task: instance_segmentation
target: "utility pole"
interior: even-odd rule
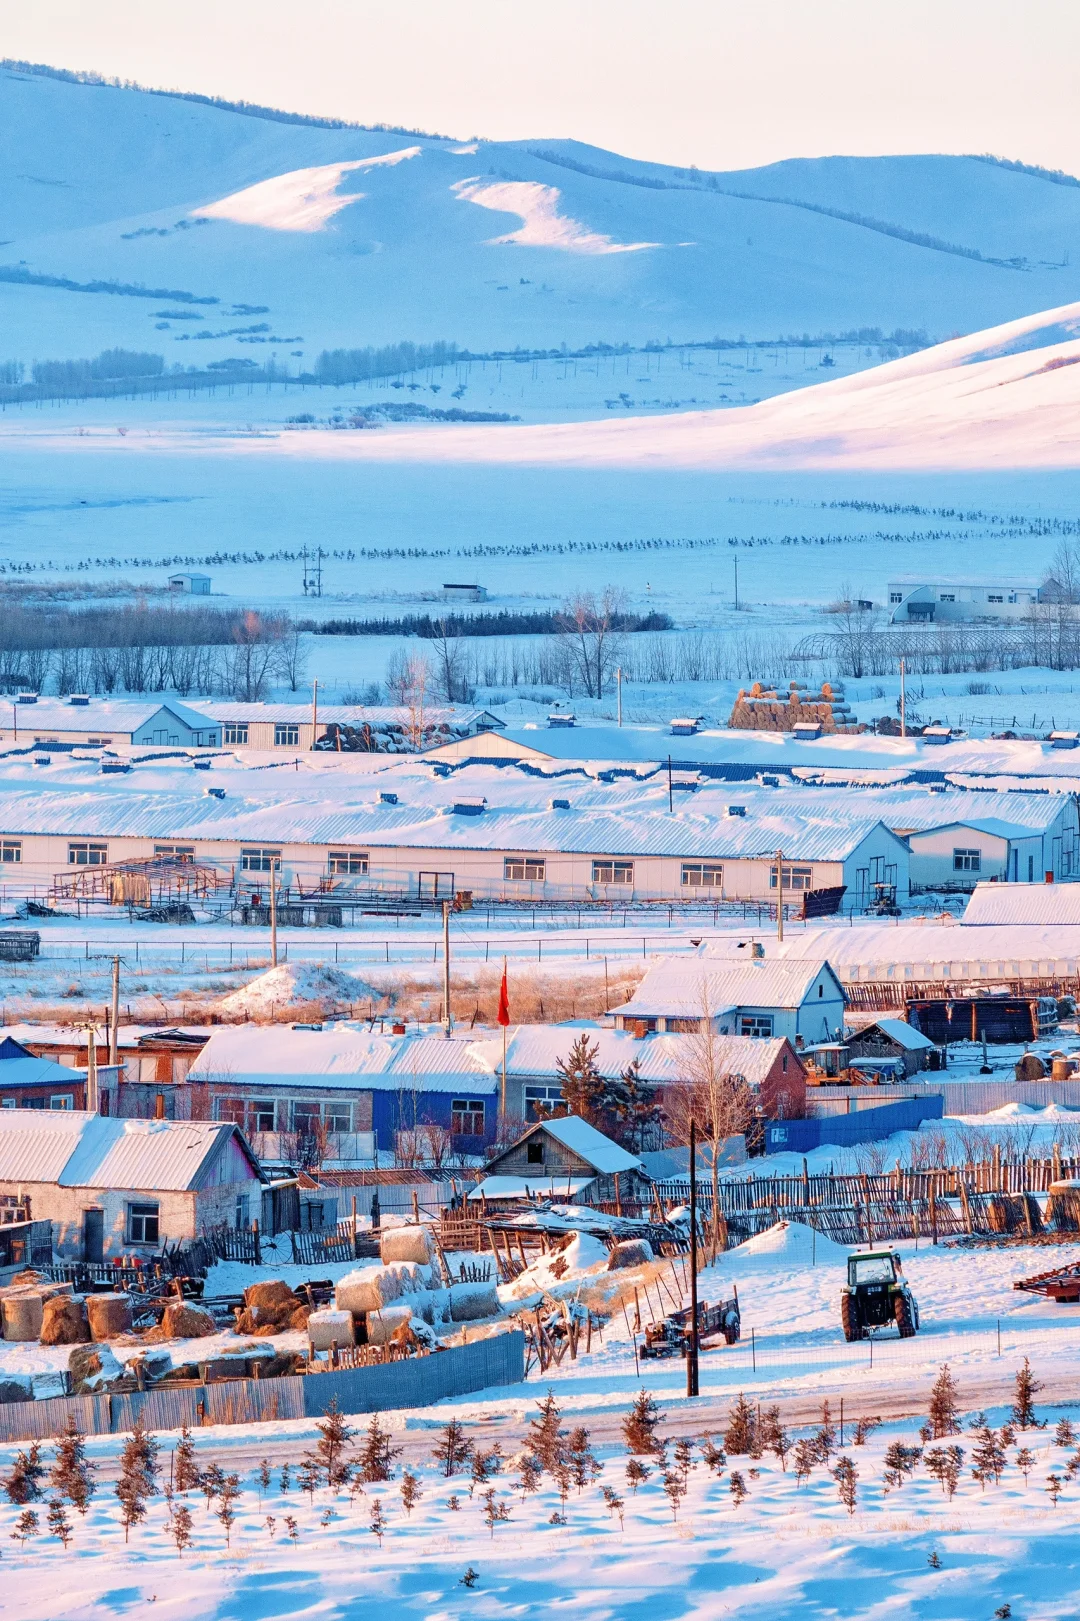
[[[112,980],[111,1013],[109,1035],[109,1066],[116,1066],[118,1059],[118,1047],[117,1030],[119,1011],[120,956],[114,956],[112,967]]]
[[[277,875],[279,858],[271,855],[270,898],[271,958],[272,966],[276,967],[278,963],[277,920]]]
[[[667,760],[668,791],[669,803],[669,813],[673,812],[672,766],[671,754],[669,754]]]
[[[687,1359],[687,1397],[696,1397],[699,1393],[699,1331],[698,1306],[697,1190],[696,1177],[696,1123],[691,1119],[690,1130],[690,1218],[691,1302],[691,1328]]]
[[[784,938],[784,909],[783,854],[782,850],[778,850],[776,854],[777,872],[777,936],[778,942],[782,943]]]
[[[617,667],[615,672],[617,691],[617,726],[622,728],[622,672],[621,667]]]
[[[899,666],[900,674],[900,715],[901,737],[905,739],[907,735],[906,724],[906,694],[905,671],[905,660],[901,657]]]
[[[87,1066],[86,1109],[93,1114],[97,1114],[99,1110],[99,1095],[96,1053],[97,1030],[92,1017],[84,1027],[87,1033]]]
[[[442,903],[443,925],[443,947],[444,951],[443,972],[443,1011],[444,1035],[449,1039],[452,1029],[452,1023],[450,1005],[450,921],[451,901],[445,898]]]
[[[312,744],[311,746],[314,751],[317,739],[318,713],[318,680],[314,678],[313,683],[312,708],[312,725],[313,729]]]

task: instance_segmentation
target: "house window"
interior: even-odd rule
[[[214,1099],[214,1111],[215,1119],[220,1122],[230,1122],[243,1129],[245,1119],[245,1100],[240,1097],[219,1097]]]
[[[331,1100],[324,1105],[324,1114],[326,1130],[332,1133],[349,1133],[352,1129],[352,1108],[350,1103]]]
[[[20,841],[4,840],[0,845],[0,862],[7,864],[14,864],[21,863],[21,857],[22,849]]]
[[[903,594],[900,592],[890,592],[889,602],[893,605],[899,605],[903,600]]]
[[[225,723],[223,727],[223,740],[225,745],[244,745],[248,743],[249,732],[248,723]]]
[[[275,1128],[275,1105],[274,1100],[254,1100],[251,1105],[251,1129],[256,1132],[273,1132]]]
[[[195,846],[172,844],[154,844],[154,858],[169,858],[182,863],[193,863],[195,856]]]
[[[812,868],[801,866],[782,866],[783,889],[787,890],[800,891],[809,891],[812,887]],[[777,885],[777,870],[775,865],[770,868],[770,888],[775,889]]]
[[[331,850],[328,856],[328,871],[330,875],[366,875],[369,870],[369,857],[367,852],[348,850]]]
[[[524,1112],[526,1120],[537,1120],[563,1102],[562,1090],[560,1085],[534,1083],[524,1085]]]
[[[140,1203],[128,1205],[127,1241],[131,1243],[156,1245],[159,1241],[159,1205],[155,1203]]]
[[[538,1136],[527,1142],[527,1163],[531,1165],[544,1165],[544,1145],[542,1137]]]
[[[981,872],[981,850],[968,848],[953,848],[953,870],[959,872]]]
[[[721,889],[723,885],[723,865],[684,863],[681,870],[681,882],[683,887]]]
[[[51,1110],[69,1111],[73,1110],[73,1094],[69,1093],[65,1094],[58,1094],[50,1096],[49,1106]]]
[[[241,849],[241,869],[247,871],[264,872],[268,873],[277,870],[280,866],[280,849],[275,849],[254,847]]]
[[[537,882],[545,882],[546,864],[544,860],[531,857],[516,856],[504,858],[504,880],[518,882],[522,881]]]
[[[247,1229],[250,1225],[250,1196],[245,1193],[237,1195],[235,1206],[235,1225],[237,1229]]]
[[[1003,603],[1004,599],[1003,594],[988,594],[987,601],[990,603]]]
[[[293,1100],[291,1107],[292,1130],[302,1135],[312,1135],[320,1132],[322,1121],[321,1106],[318,1101],[304,1100]]]
[[[592,884],[606,884],[633,885],[634,877],[634,866],[632,862],[608,860],[599,860],[592,863]]]
[[[1033,882],[1034,878],[1034,859],[1033,855],[1029,855],[1028,860],[1028,883]]]
[[[475,1099],[453,1099],[452,1105],[451,1130],[453,1134],[480,1137],[484,1135],[485,1110],[484,1101]]]
[[[773,1034],[773,1017],[769,1015],[747,1015],[740,1018],[740,1034],[745,1037],[760,1039],[770,1039]]]
[[[955,593],[941,593],[938,599],[942,602],[954,603],[956,599]]]
[[[299,743],[300,731],[298,723],[280,723],[275,723],[274,732],[274,746],[297,747]]]
[[[102,866],[108,863],[108,849],[106,844],[82,842],[68,844],[68,863],[77,865],[94,866]]]

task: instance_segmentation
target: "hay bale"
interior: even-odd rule
[[[607,1269],[613,1271],[643,1265],[655,1259],[652,1248],[648,1240],[627,1240],[614,1245],[608,1259]]]
[[[85,1300],[82,1296],[56,1296],[44,1302],[40,1342],[45,1345],[69,1345],[88,1342],[91,1336]]]
[[[199,1338],[215,1334],[217,1330],[214,1320],[209,1312],[186,1303],[176,1302],[165,1306],[161,1324],[161,1338]]]
[[[412,1262],[428,1266],[436,1256],[431,1231],[425,1226],[409,1225],[385,1230],[380,1237],[380,1259],[384,1265],[403,1262]]]
[[[335,1305],[338,1310],[354,1313],[366,1313],[381,1309],[401,1296],[401,1280],[394,1269],[376,1266],[356,1269],[337,1282],[335,1289]]]
[[[32,1399],[32,1388],[29,1378],[6,1377],[0,1379],[0,1404],[6,1405],[12,1403],[28,1401]]]
[[[451,1321],[468,1322],[498,1315],[501,1310],[495,1282],[453,1284],[449,1289]]]
[[[289,1319],[288,1328],[306,1333],[307,1326],[311,1313],[311,1308],[305,1305],[301,1305],[296,1308]]]
[[[3,1336],[6,1341],[26,1342],[37,1341],[40,1337],[43,1318],[44,1302],[40,1292],[28,1289],[24,1292],[6,1294],[2,1302]]]
[[[74,1394],[86,1394],[95,1391],[121,1377],[123,1371],[119,1362],[108,1345],[83,1344],[73,1347],[69,1355],[68,1368]]]
[[[132,1304],[130,1295],[117,1293],[89,1295],[86,1299],[86,1308],[91,1338],[96,1342],[104,1342],[131,1332],[132,1322]]]
[[[407,1305],[398,1303],[390,1306],[376,1313],[369,1314],[366,1320],[368,1344],[384,1344],[403,1339],[412,1322],[412,1309]]]
[[[328,1350],[335,1346],[353,1345],[355,1341],[352,1314],[347,1311],[325,1308],[310,1312],[307,1329],[314,1351]]]
[[[258,1375],[259,1379],[279,1378],[293,1376],[301,1359],[299,1353],[293,1352],[283,1352],[268,1357],[259,1359],[258,1368]]]
[[[243,1292],[243,1303],[246,1308],[259,1311],[267,1315],[281,1311],[290,1311],[295,1308],[297,1298],[290,1286],[280,1280],[266,1280],[248,1286]]]

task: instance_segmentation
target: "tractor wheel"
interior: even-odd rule
[[[902,1293],[897,1293],[894,1300],[894,1309],[895,1317],[901,1338],[914,1337],[917,1331],[917,1325],[913,1317],[912,1304],[908,1296]]]
[[[841,1317],[845,1339],[849,1344],[861,1338],[862,1330],[854,1296],[843,1294],[841,1300]]]

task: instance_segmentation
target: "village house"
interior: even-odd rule
[[[64,698],[46,698],[34,693],[20,693],[13,699],[0,705],[0,741],[63,748],[119,745],[156,747],[217,748],[221,743],[221,727],[193,707],[172,697],[160,700],[116,699],[74,694]]]
[[[699,1031],[707,1019],[717,1034],[763,1039],[785,1038],[795,1049],[840,1038],[843,1030],[845,995],[840,979],[826,959],[768,955],[763,945],[751,942],[742,958],[699,955],[689,961],[663,960],[649,969],[628,1002],[613,1010],[616,1028],[640,1034]]]
[[[518,1204],[537,1197],[590,1205],[598,1203],[648,1203],[651,1185],[640,1157],[625,1150],[583,1120],[573,1115],[537,1122],[512,1145],[489,1160],[485,1177],[468,1196],[469,1203],[487,1205]]]
[[[265,1175],[241,1131],[229,1123],[119,1120],[81,1111],[15,1109],[5,1113],[0,1128],[0,1204],[18,1210],[20,1220],[52,1221],[54,1249],[61,1258],[93,1262],[125,1255],[151,1257],[162,1245],[192,1238],[218,1225],[245,1227],[260,1216]]]
[[[889,1060],[900,1076],[906,1078],[928,1068],[931,1054],[937,1051],[936,1043],[903,1019],[883,1017],[863,1026],[848,1037],[846,1042],[848,1061],[852,1068],[860,1068],[860,1061]]]

